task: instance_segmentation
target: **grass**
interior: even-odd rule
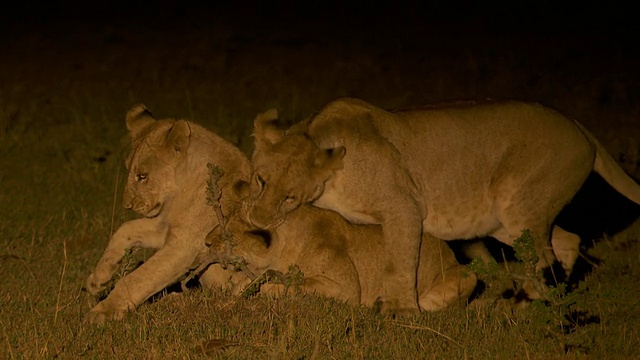
[[[540,304],[516,311],[493,300],[503,291],[503,284],[487,278],[487,291],[471,306],[395,321],[370,311],[311,296],[234,298],[223,291],[210,292],[199,289],[157,296],[121,321],[100,327],[86,326],[80,322],[95,301],[81,289],[114,228],[133,216],[119,207],[126,148],[124,114],[133,103],[144,102],[158,117],[175,116],[192,118],[250,153],[252,120],[257,113],[276,106],[286,119],[305,117],[331,98],[343,95],[358,96],[384,107],[402,107],[461,97],[514,97],[543,102],[578,118],[605,143],[616,157],[635,158],[628,152],[639,130],[636,124],[640,109],[639,77],[634,69],[638,59],[621,49],[607,53],[606,40],[576,37],[565,42],[530,39],[527,47],[519,45],[517,36],[472,37],[453,46],[435,36],[409,42],[400,36],[379,34],[375,45],[354,36],[337,41],[333,33],[311,34],[236,27],[223,20],[209,24],[196,18],[175,28],[156,26],[153,31],[136,22],[117,27],[78,22],[73,29],[53,26],[45,31],[22,30],[13,33],[0,57],[0,233],[0,358],[201,358],[204,348],[212,358],[361,359],[384,358],[637,358],[640,330],[640,267],[639,224],[634,225],[614,236],[585,242],[585,251],[600,262],[559,307]],[[627,162],[625,170],[637,175],[638,163]]]

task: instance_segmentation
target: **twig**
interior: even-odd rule
[[[11,359],[15,359],[15,355],[14,355],[12,346],[11,345],[10,340],[6,331],[6,328],[3,322],[0,319],[0,325],[2,325],[2,328],[3,334],[7,343],[8,350],[11,357]]]
[[[584,260],[590,265],[595,268],[601,267],[599,266],[601,265],[588,258],[588,256],[587,256],[581,252],[579,252],[579,256]]]
[[[119,183],[120,171],[121,167],[119,165],[117,168],[115,183],[114,186],[114,194],[112,206],[111,222],[110,229],[110,238],[113,237],[114,227],[115,218],[116,206],[118,189]]]
[[[464,349],[464,346],[459,343],[448,336],[432,328],[424,326],[418,326],[399,323],[395,321],[391,321],[391,323],[400,327],[401,327],[418,330],[426,330],[435,333],[435,334],[445,338],[458,346]]]
[[[209,172],[209,179],[207,182],[207,186],[206,190],[207,194],[207,204],[212,206],[216,215],[220,229],[220,237],[221,235],[225,245],[224,254],[228,257],[232,257],[232,247],[236,244],[232,243],[233,235],[227,228],[227,223],[228,221],[223,212],[221,200],[222,196],[222,190],[218,183],[225,173],[224,169],[214,164],[208,163],[207,165]],[[210,246],[213,244],[207,244]]]
[[[226,227],[227,221],[222,210],[222,205],[220,200],[222,196],[222,191],[218,183],[225,173],[221,167],[208,163],[207,165],[209,172],[209,180],[207,180],[207,204],[213,207],[217,217],[221,230],[222,235],[225,239],[231,236]]]
[[[64,277],[66,272],[67,262],[67,257],[66,240],[64,240],[63,243],[63,247],[64,261],[62,271],[60,277],[58,292],[56,302],[56,307],[54,317],[53,325],[55,326],[57,322],[58,314],[60,309],[59,305],[60,303],[60,299]]]
[[[233,240],[233,234],[227,230],[227,220],[223,213],[221,201],[222,195],[222,190],[218,183],[225,173],[223,169],[215,164],[208,163],[209,178],[206,183],[206,196],[207,204],[213,207],[215,213],[218,221],[218,226],[220,229],[220,235],[215,236],[214,239],[205,244],[209,247],[209,251],[197,257],[195,269],[186,278],[181,281],[181,287],[183,291],[187,290],[186,285],[190,280],[199,275],[208,267],[215,263],[220,263],[224,269],[233,264],[233,267],[244,272],[252,279],[257,278],[246,266],[246,261],[241,257],[232,255]],[[213,250],[217,247],[211,246],[219,241],[221,236],[225,246],[225,250],[223,256]]]
[[[222,190],[218,183],[225,173],[222,168],[208,162],[209,178],[206,189],[207,197],[207,204],[214,208],[219,225],[211,231],[213,232],[219,227],[221,233],[214,236],[210,239],[205,240],[209,250],[196,258],[194,269],[190,272],[186,278],[181,281],[181,287],[182,291],[186,292],[187,288],[186,284],[194,278],[202,273],[212,264],[219,264],[225,269],[232,266],[235,271],[242,271],[252,282],[240,292],[241,296],[257,285],[258,290],[263,283],[272,282],[285,285],[285,293],[291,285],[301,285],[304,281],[304,275],[297,266],[290,266],[286,274],[275,270],[268,270],[259,276],[254,273],[248,268],[246,260],[241,256],[234,255],[232,249],[236,244],[233,240],[234,236],[227,228],[227,219],[224,215],[221,202],[222,194]],[[222,241],[225,244],[223,254],[216,251],[219,248],[213,244],[218,244]]]

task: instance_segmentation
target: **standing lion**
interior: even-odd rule
[[[417,312],[416,276],[419,263],[423,232],[444,240],[467,239],[490,236],[510,246],[526,229],[532,234],[538,270],[548,269],[558,258],[566,273],[570,273],[578,255],[580,238],[554,224],[557,215],[576,193],[592,171],[598,172],[614,189],[640,205],[640,187],[621,169],[598,141],[578,123],[553,110],[537,104],[512,101],[475,103],[465,102],[401,111],[387,111],[358,99],[343,98],[331,102],[310,118],[286,130],[277,127],[277,111],[269,111],[256,119],[249,219],[257,226],[267,226],[278,221],[289,212],[306,203],[322,208],[334,210],[354,223],[381,224],[384,235],[385,259],[383,283],[384,293],[383,311],[389,313]]]

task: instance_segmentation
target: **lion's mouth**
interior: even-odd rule
[[[157,204],[143,215],[147,218],[152,218],[156,217],[161,213],[162,209],[162,203],[157,203]]]
[[[268,230],[272,230],[280,226],[284,221],[284,217],[274,216],[270,217],[268,220],[264,221],[259,220],[250,216],[246,216],[247,219],[252,226],[259,229]]]

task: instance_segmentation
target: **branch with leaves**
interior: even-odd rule
[[[206,194],[207,204],[213,207],[219,224],[206,236],[205,243],[210,250],[200,255],[195,260],[194,268],[186,278],[181,281],[181,289],[186,292],[186,284],[195,277],[201,275],[211,264],[219,264],[225,269],[231,268],[236,271],[242,271],[252,282],[243,290],[242,294],[250,295],[258,291],[261,285],[268,282],[283,284],[287,290],[291,285],[301,285],[304,281],[303,274],[296,265],[290,266],[286,274],[276,270],[268,270],[259,276],[254,273],[249,269],[247,261],[242,257],[233,254],[233,249],[237,244],[231,231],[227,229],[228,221],[223,212],[221,200],[223,194],[219,182],[225,174],[224,170],[220,166],[208,163],[209,177],[207,181]],[[224,249],[220,253],[218,244],[224,244]]]
[[[515,273],[510,270],[505,259],[505,267],[506,271],[501,271],[502,267],[493,259],[487,263],[480,258],[476,258],[467,266],[479,275],[492,279],[500,279],[502,278],[513,281],[515,284],[519,284],[521,288],[527,285],[532,286],[541,298],[551,304],[557,305],[564,302],[563,298],[566,291],[566,284],[556,282],[555,286],[548,286],[540,271],[536,270],[538,258],[535,248],[534,236],[529,229],[524,229],[519,237],[514,240],[513,246],[515,258],[524,264],[524,274]]]

